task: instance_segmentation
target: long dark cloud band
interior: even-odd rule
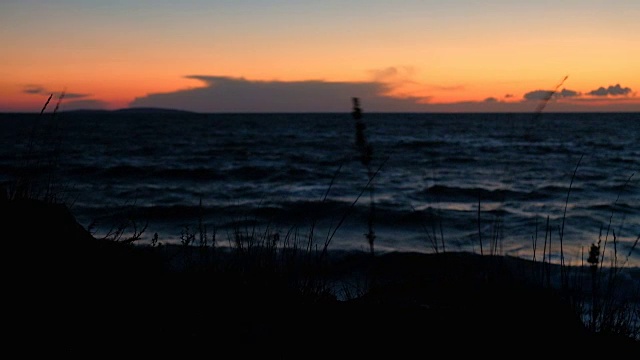
[[[586,103],[580,104],[587,94],[567,89],[555,92],[548,90],[536,90],[526,93],[520,101],[501,101],[494,97],[489,97],[482,101],[470,101],[450,103],[441,103],[431,102],[429,97],[393,97],[388,95],[392,85],[380,81],[358,82],[334,82],[318,80],[296,81],[259,81],[223,76],[191,75],[186,78],[200,81],[203,86],[164,93],[154,93],[134,99],[128,106],[148,108],[152,107],[207,112],[343,112],[350,107],[352,97],[359,97],[366,112],[499,112],[503,111],[524,112],[536,111],[535,103],[553,99],[547,111],[586,111],[590,110]],[[640,104],[619,103],[621,105],[608,105],[612,110],[633,111],[640,108]],[[631,89],[617,85],[605,90],[610,94],[631,93]],[[560,99],[572,100],[572,103],[559,102]]]

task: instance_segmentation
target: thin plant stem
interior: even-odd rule
[[[579,166],[583,158],[584,154],[583,153],[578,161],[574,170],[569,186],[567,193],[561,227],[560,232],[560,250],[561,280],[564,287],[565,283],[566,279],[565,278],[564,250],[563,247],[564,230],[568,204],[573,182],[574,182],[575,176]]]
[[[480,197],[478,197],[477,217],[478,229],[478,233],[480,250],[480,254],[483,255],[482,232],[481,234],[481,215],[480,217],[481,212]]]

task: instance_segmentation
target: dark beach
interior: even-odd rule
[[[272,355],[283,358],[354,353],[362,355],[393,354],[400,359],[414,354],[444,352],[448,355],[511,353],[554,354],[629,354],[640,349],[639,342],[622,333],[592,332],[575,313],[576,296],[545,284],[560,273],[560,268],[517,258],[452,252],[433,254],[403,253],[313,252],[296,249],[280,250],[261,246],[228,248],[167,246],[153,247],[95,238],[78,224],[65,206],[36,200],[1,200],[5,235],[5,259],[8,288],[5,292],[12,343],[25,345],[24,351],[70,354],[134,351],[150,355],[165,354],[230,353],[236,355]],[[636,268],[618,285],[631,291],[640,278]],[[18,226],[28,216],[32,223]]]

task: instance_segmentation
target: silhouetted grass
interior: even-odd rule
[[[374,185],[373,181],[374,173],[371,162],[373,157],[373,146],[367,139],[365,132],[366,126],[362,118],[362,111],[360,107],[359,98],[355,97],[352,99],[353,105],[352,117],[355,121],[356,135],[356,139],[355,143],[360,155],[360,161],[367,171],[368,179],[369,201],[369,209],[367,225],[368,227],[368,231],[365,235],[369,245],[371,254],[374,255],[374,244],[376,236],[374,231],[375,213]]]
[[[552,231],[549,225],[549,217],[547,217],[541,267],[537,266],[536,253],[538,231],[537,220],[533,244],[533,278],[540,278],[540,284],[547,288],[557,288],[562,296],[583,321],[587,329],[595,333],[620,336],[640,341],[640,282],[634,281],[633,274],[630,282],[627,278],[631,274],[625,270],[629,258],[637,246],[640,235],[632,245],[624,261],[618,260],[617,245],[617,238],[611,226],[615,207],[619,200],[623,189],[627,187],[634,173],[626,180],[615,200],[603,240],[602,227],[597,241],[589,245],[587,264],[584,264],[584,249],[581,266],[567,266],[564,260],[563,238],[570,193],[582,155],[573,172],[566,198],[561,227],[558,229],[560,246],[560,263],[558,267],[560,278],[558,286],[551,283],[552,267],[550,258]],[[612,235],[613,250],[608,251],[612,253],[608,258],[610,263],[605,265],[605,253],[610,231]]]
[[[33,125],[27,140],[25,152],[21,156],[21,163],[13,183],[5,190],[7,198],[14,199],[41,199],[48,202],[63,202],[69,200],[67,189],[57,181],[57,169],[59,165],[60,150],[62,138],[58,118],[58,111],[65,94],[63,91],[58,97],[55,108],[51,113],[47,114],[45,112],[54,94],[48,97]]]

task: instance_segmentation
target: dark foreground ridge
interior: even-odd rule
[[[1,200],[6,285],[4,293],[9,344],[20,348],[24,355],[43,352],[50,354],[130,354],[165,355],[218,354],[226,356],[273,355],[279,358],[393,354],[396,359],[437,353],[449,356],[486,354],[499,357],[525,354],[558,355],[630,355],[640,350],[640,343],[625,337],[590,332],[563,298],[553,291],[541,287],[523,277],[533,263],[519,259],[462,253],[433,254],[393,253],[374,256],[364,253],[330,253],[323,261],[304,260],[259,249],[206,250],[176,246],[148,247],[95,238],[77,223],[65,206],[32,200]]]

